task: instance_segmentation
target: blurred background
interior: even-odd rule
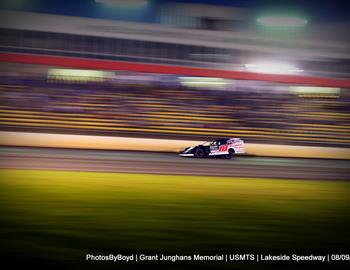
[[[350,30],[349,9],[345,1],[295,1],[289,4],[284,1],[234,0],[94,0],[61,1],[27,0],[2,0],[0,4],[0,187],[1,256],[15,264],[36,264],[50,269],[82,264],[86,267],[101,266],[85,261],[85,254],[146,254],[165,253],[176,255],[258,252],[273,254],[298,252],[302,255],[344,253],[350,245],[349,225],[350,121]],[[10,139],[22,138],[30,133],[38,137],[28,137],[37,146],[45,138],[55,144],[56,135],[95,135],[84,139],[96,144],[102,136],[133,143],[137,139],[154,139],[204,141],[224,137],[239,137],[252,148],[260,146],[267,156],[242,156],[230,161],[211,159],[202,160],[181,158],[173,153],[165,153],[80,149],[81,137],[76,137],[63,147],[49,148],[5,146]],[[317,158],[322,148],[324,158],[335,148],[343,153],[340,161],[333,152],[335,159],[306,159],[302,150],[306,146]],[[295,146],[298,158],[291,158],[290,151],[280,150],[279,157],[267,157],[268,150],[274,145]],[[201,262],[191,264],[201,269],[213,267],[230,268],[231,264]],[[165,268],[152,262],[143,264],[121,264],[123,268]],[[254,268],[254,264],[238,262],[237,267]],[[171,264],[172,269],[185,269],[183,264]],[[154,140],[154,152],[159,147]],[[121,266],[107,263],[109,267]]]
[[[206,139],[210,137],[234,136],[248,139],[252,142],[261,142],[293,144],[349,146],[349,37],[346,32],[350,25],[341,7],[331,4],[320,7],[313,3],[291,7],[278,5],[263,1],[148,1],[144,0],[124,1],[3,1],[1,15],[1,99],[1,130],[42,131],[61,133],[127,135],[133,136]]]

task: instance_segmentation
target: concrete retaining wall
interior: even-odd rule
[[[177,152],[186,147],[201,143],[201,141],[179,140],[158,139],[140,138],[116,137],[100,136],[78,135],[51,134],[41,133],[13,132],[0,132],[0,145],[7,146],[20,146],[43,147],[91,149],[120,150],[157,151],[164,152]],[[350,148],[322,147],[304,146],[282,145],[258,144],[245,142],[245,150],[247,154],[260,156],[283,157],[323,158],[336,159],[350,159]]]

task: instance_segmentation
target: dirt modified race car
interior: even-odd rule
[[[189,147],[185,149],[178,154],[181,156],[190,156],[198,158],[202,158],[212,156],[218,156],[222,157],[226,159],[231,159],[234,154],[240,154],[244,153],[244,141],[238,138],[223,138],[212,141],[209,141],[199,145],[195,146]]]

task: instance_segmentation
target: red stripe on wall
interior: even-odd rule
[[[317,77],[305,76],[283,75],[264,74],[238,71],[219,70],[215,69],[197,68],[178,66],[174,66],[154,64],[137,63],[117,61],[90,59],[69,57],[53,56],[37,55],[13,53],[0,53],[0,62],[6,62],[47,65],[76,68],[111,70],[122,70],[140,72],[154,73],[173,74],[195,76],[218,77],[229,79],[266,81],[274,82],[321,86],[345,88],[350,88],[350,80]]]

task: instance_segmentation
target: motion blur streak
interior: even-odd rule
[[[230,251],[268,254],[293,253],[305,254],[326,253],[330,250],[339,252],[348,245],[350,238],[348,230],[349,194],[349,182],[333,181],[278,180],[266,179],[208,177],[165,175],[77,172],[43,170],[0,170],[1,224],[5,224],[1,230],[1,255],[11,259],[12,265],[17,265],[26,257],[25,263],[60,269],[69,266],[79,266],[110,269],[119,268],[143,269],[144,264],[102,263],[90,265],[83,263],[85,254],[108,254],[112,252],[127,254],[157,254],[161,253],[178,254],[202,254],[225,253]],[[196,269],[212,269],[213,264],[207,262],[195,263]],[[151,263],[152,269],[163,269],[169,267],[159,262]],[[219,268],[232,269],[231,264],[219,264]],[[182,265],[174,269],[184,269]],[[256,268],[249,264],[247,268]]]
[[[328,160],[298,159],[284,158],[269,158],[237,157],[233,162],[220,159],[209,159],[201,160],[185,158],[181,158],[173,154],[159,153],[125,152],[110,152],[106,151],[50,149],[34,148],[0,148],[1,168],[62,170],[108,172],[139,173],[185,175],[191,175],[237,177],[255,177],[299,179],[349,180],[350,166],[350,160]]]

